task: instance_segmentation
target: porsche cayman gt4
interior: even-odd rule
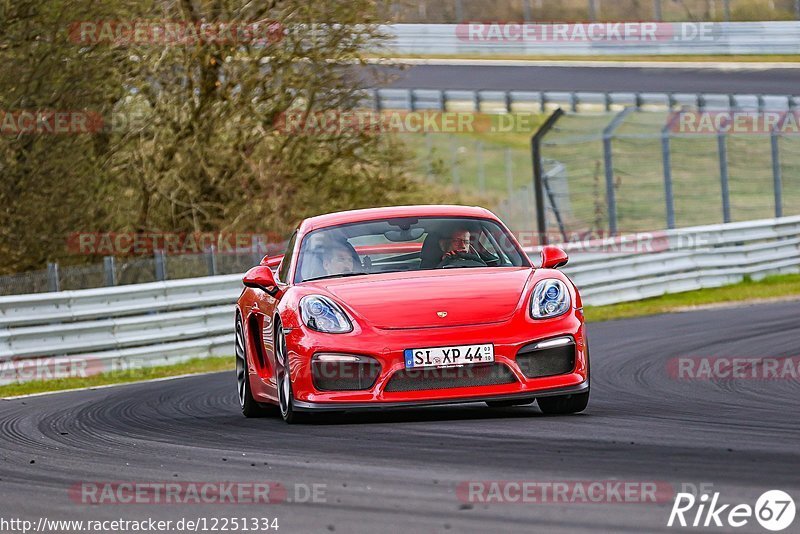
[[[245,287],[237,303],[235,329],[236,369],[239,402],[244,416],[255,417],[276,410],[289,423],[309,412],[367,410],[481,401],[493,407],[537,404],[547,415],[584,411],[589,400],[589,361],[580,294],[570,279],[557,269],[569,260],[561,249],[551,246],[541,249],[541,264],[536,268],[511,233],[495,215],[483,208],[456,206],[411,206],[367,209],[330,214],[306,219],[296,228],[283,257],[266,258],[243,277]]]

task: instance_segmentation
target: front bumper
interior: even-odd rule
[[[585,393],[589,391],[589,381],[578,385],[537,391],[534,398],[530,393],[499,395],[475,398],[463,398],[396,402],[348,403],[331,403],[294,401],[293,408],[299,411],[359,411],[386,410],[417,407],[426,407],[492,401],[522,401],[535,398]]]
[[[302,326],[291,329],[287,336],[295,407],[300,410],[355,410],[438,405],[470,402],[525,399],[545,396],[579,393],[588,388],[588,348],[586,344],[581,310],[572,310],[560,318],[535,321],[522,314],[505,322],[472,326],[399,330],[382,330],[358,326],[349,334],[321,334]],[[511,378],[501,383],[412,390],[396,391],[387,388],[394,374],[405,370],[404,349],[475,344],[494,343],[495,364],[505,366],[504,372]],[[368,356],[378,361],[381,367],[377,378],[370,389],[349,391],[321,391],[316,388],[312,377],[311,358],[316,353],[338,353]],[[557,375],[527,378],[516,359],[518,353],[529,344],[569,335],[574,341],[575,355],[574,367],[568,372]]]

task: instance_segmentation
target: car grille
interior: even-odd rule
[[[565,374],[573,371],[575,364],[575,346],[573,342],[567,345],[556,347],[540,349],[536,349],[534,344],[522,348],[517,354],[516,360],[523,374],[528,378],[535,378]]]
[[[397,392],[429,390],[507,384],[516,382],[516,378],[510,369],[502,364],[490,364],[492,365],[470,366],[444,368],[400,370],[394,374],[385,388],[386,392]]]
[[[314,386],[318,391],[347,391],[368,390],[373,386],[380,373],[381,367],[376,361],[366,361],[362,363],[350,362],[338,363],[312,362],[312,374]]]

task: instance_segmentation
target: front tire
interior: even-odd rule
[[[589,399],[589,390],[583,393],[539,398],[537,401],[540,409],[544,414],[553,415],[558,415],[578,413],[586,409]]]
[[[299,423],[302,419],[302,414],[298,413],[294,408],[294,400],[288,361],[288,352],[282,326],[279,320],[275,320],[275,349],[276,371],[276,383],[278,392],[279,408],[282,419],[289,424]]]
[[[241,317],[237,314],[235,329],[235,345],[237,390],[240,408],[244,417],[251,418],[263,417],[269,415],[272,410],[257,402],[252,395],[249,377],[249,369],[243,325]]]

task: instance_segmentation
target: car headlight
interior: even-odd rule
[[[311,295],[301,298],[300,303],[301,317],[304,324],[310,328],[317,331],[327,333],[347,333],[352,331],[353,327],[351,322],[340,306],[330,299],[326,297],[317,295]]]
[[[534,289],[531,299],[530,306],[530,310],[532,318],[537,319],[542,319],[556,317],[564,314],[571,308],[571,298],[566,285],[561,281],[557,279],[545,279],[538,282]]]

